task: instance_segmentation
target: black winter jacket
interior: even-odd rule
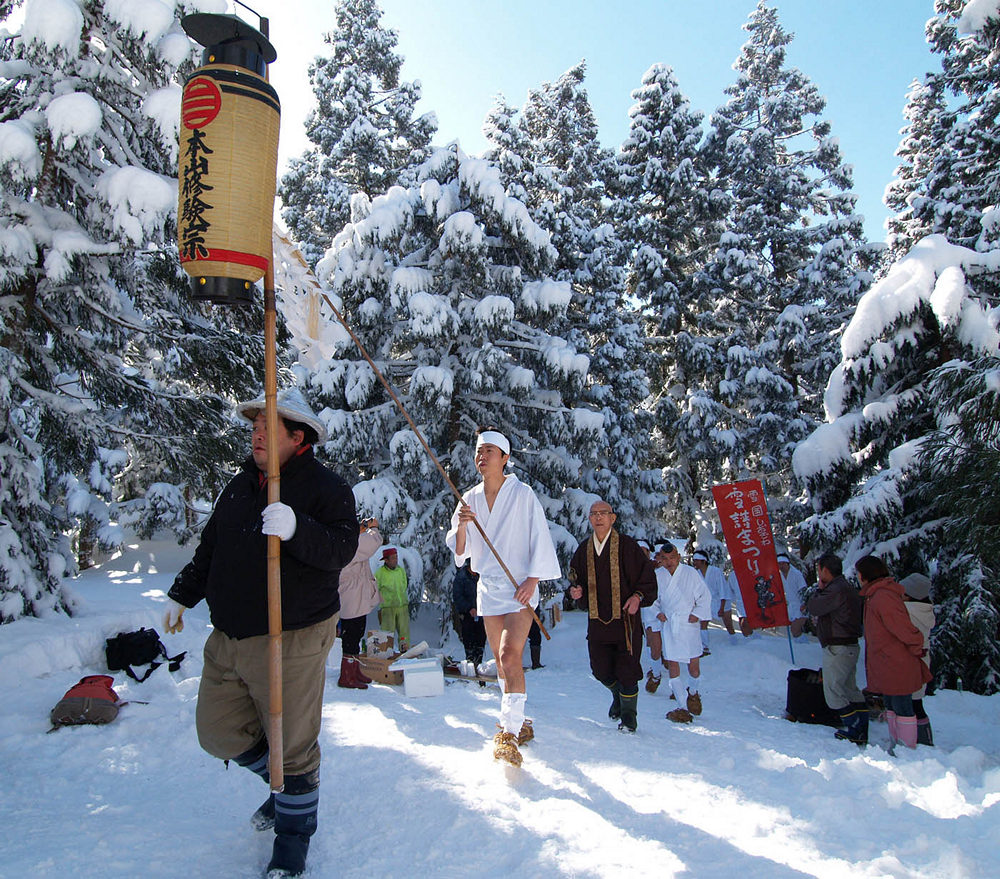
[[[844,578],[840,576],[831,581],[825,588],[820,586],[807,603],[807,611],[815,619],[816,633],[822,647],[837,645],[856,644],[862,633],[863,613],[863,600],[859,592]]]
[[[177,576],[168,595],[189,608],[206,598],[213,625],[229,637],[239,639],[268,633],[267,592],[267,537],[261,532],[263,508],[267,505],[267,486],[251,456],[221,494],[206,525],[192,560]],[[291,540],[280,543],[282,629],[301,629],[332,617],[339,609],[339,573],[356,553],[359,534],[353,492],[344,480],[317,461],[310,448],[289,460],[281,470],[280,499],[296,513],[296,530]]]

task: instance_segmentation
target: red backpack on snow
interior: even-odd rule
[[[54,731],[62,726],[84,724],[108,724],[116,718],[120,707],[124,704],[112,687],[113,677],[106,675],[91,675],[83,678],[66,692],[50,713],[50,719],[53,725],[49,732]]]

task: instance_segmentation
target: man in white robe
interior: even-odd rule
[[[705,581],[711,596],[713,612],[716,607],[719,619],[725,619],[723,614],[725,598],[728,594],[728,584],[720,568],[710,564],[708,554],[703,550],[698,550],[693,553],[691,566],[695,568]],[[710,655],[709,634],[709,620],[703,620],[701,626],[702,656]],[[733,634],[731,618],[727,627],[729,633]]]
[[[791,565],[789,556],[785,553],[778,553],[777,559],[779,570],[781,574],[787,606],[787,610],[792,634],[797,637],[801,634],[807,618],[805,603],[807,584],[803,574],[795,567]]]
[[[711,595],[705,582],[695,569],[681,563],[680,553],[675,545],[669,543],[661,545],[657,552],[657,560],[670,576],[669,582],[660,588],[657,600],[662,627],[663,652],[666,659],[671,690],[679,706],[665,715],[673,722],[687,723],[702,712],[702,702],[700,692],[700,658],[702,654],[700,622],[711,617]],[[686,665],[690,681],[686,686],[680,674],[682,663]]]
[[[501,696],[499,730],[494,739],[494,757],[518,766],[523,762],[518,747],[534,737],[533,726],[525,720],[526,692],[522,656],[533,618],[530,610],[539,603],[539,580],[557,579],[562,575],[543,509],[531,488],[503,470],[510,456],[510,441],[495,428],[480,431],[476,447],[476,466],[484,481],[465,493],[453,516],[445,542],[454,554],[456,567],[470,559],[472,571],[480,575],[477,587],[477,612],[483,617],[490,646],[496,660]],[[480,526],[496,551],[494,555],[480,533]],[[508,567],[509,577],[499,559]]]

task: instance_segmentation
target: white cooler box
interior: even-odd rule
[[[398,660],[389,667],[391,671],[403,671],[403,680],[404,692],[407,697],[434,696],[444,694],[444,676],[440,656],[422,657]]]

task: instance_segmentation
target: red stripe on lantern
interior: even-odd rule
[[[250,266],[263,272],[267,270],[268,260],[256,254],[245,253],[236,251],[209,248],[207,256],[192,259],[182,256],[181,263],[206,261],[227,262]]]

